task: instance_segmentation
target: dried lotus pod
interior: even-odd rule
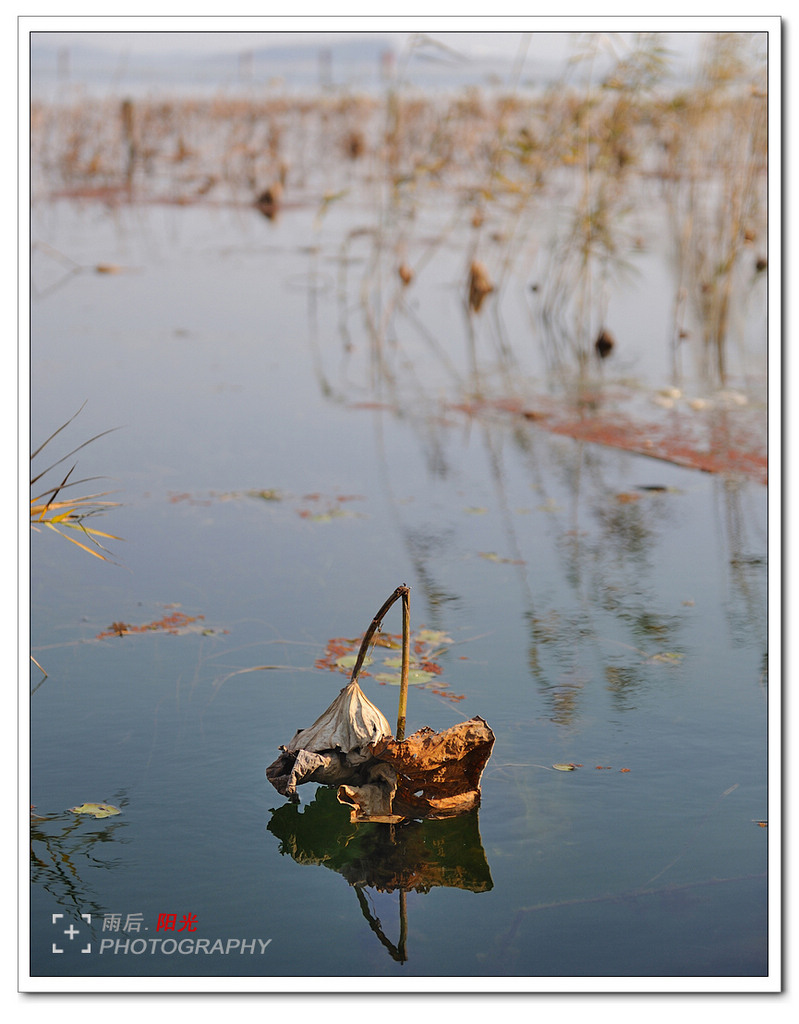
[[[615,340],[613,336],[610,332],[603,328],[600,332],[595,342],[595,352],[600,359],[606,359],[611,353],[615,344]]]
[[[473,261],[470,268],[469,277],[469,306],[475,313],[479,311],[486,296],[491,293],[494,289],[485,266],[478,261]]]
[[[346,138],[344,145],[346,155],[352,160],[356,160],[364,154],[366,149],[366,141],[362,132],[358,130],[352,130]]]
[[[267,219],[274,219],[279,211],[282,202],[283,194],[283,187],[280,181],[278,181],[263,191],[256,201],[255,205]]]
[[[403,262],[398,269],[398,273],[403,285],[408,286],[413,279],[413,270],[409,267],[407,263]]]

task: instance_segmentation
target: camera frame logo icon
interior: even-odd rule
[[[81,929],[75,927],[74,923],[70,923],[69,928],[63,929],[63,934],[68,936],[71,944],[77,936],[80,935]],[[65,915],[61,913],[52,913],[52,924],[57,925],[60,919],[64,919]],[[52,942],[52,954],[62,954],[66,951],[54,942]],[[86,946],[80,949],[81,954],[91,953],[92,949],[91,941]],[[89,925],[91,925],[91,914],[84,913],[79,916]]]

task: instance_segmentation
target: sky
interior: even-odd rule
[[[306,31],[239,32],[221,25],[217,28],[200,31],[142,31],[134,28],[125,32],[88,31],[84,32],[37,32],[36,40],[38,45],[88,45],[105,50],[116,50],[124,40],[136,53],[186,53],[237,52],[260,44],[272,46],[323,41],[331,33],[314,31],[310,28]],[[513,33],[476,33],[447,33],[455,44],[475,50],[487,47],[493,50],[511,48],[516,45],[517,35]],[[407,32],[390,33],[378,30],[361,33],[335,31],[336,35],[348,37],[390,35],[403,40],[411,35]],[[442,33],[430,33],[438,37]]]
[[[33,48],[65,51],[88,48],[129,60],[148,57],[241,54],[248,51],[300,44],[324,47],[334,34],[338,40],[351,36],[390,37],[394,53],[406,53],[410,38],[420,33],[434,41],[423,48],[425,58],[435,57],[436,44],[449,47],[462,59],[495,61],[510,73],[517,57],[523,56],[526,73],[533,67],[542,71],[563,65],[574,52],[574,35],[594,31],[604,34],[606,47],[623,47],[624,36],[647,31],[668,33],[667,46],[693,65],[698,50],[694,33],[712,31],[756,31],[768,21],[772,29],[779,19],[731,14],[728,9],[724,17],[620,15],[517,16],[374,16],[176,16],[20,16],[20,62],[23,67],[27,59],[27,32],[33,32]]]
[[[303,47],[291,64],[260,65],[255,76],[259,82],[268,71],[289,87],[306,88],[318,82],[320,53],[331,51],[331,71],[335,84],[368,88],[381,81],[376,52],[391,50],[399,60],[413,55],[413,83],[429,87],[447,82],[454,87],[486,81],[488,77],[503,79],[520,67],[544,77],[563,67],[573,45],[571,33],[534,34],[484,31],[415,33],[404,31],[390,32],[385,21],[378,22],[379,32],[353,32],[340,30],[328,32],[244,32],[226,29],[228,18],[206,22],[214,27],[205,31],[141,31],[139,26],[152,24],[152,19],[122,19],[133,26],[129,31],[39,31],[34,18],[30,50],[32,95],[39,100],[53,100],[63,93],[65,83],[85,89],[191,89],[235,87],[236,58],[244,54]],[[373,45],[363,50],[332,53],[334,45],[352,40],[362,40]],[[309,51],[318,55],[311,61]]]
[[[309,21],[309,31],[240,32],[224,27],[234,23],[222,18],[217,27],[203,31],[142,31],[133,26],[130,31],[118,32],[96,31],[74,32],[36,31],[34,45],[42,47],[62,47],[87,46],[108,52],[118,52],[122,49],[132,55],[235,53],[262,47],[321,44],[330,39],[331,32],[317,32],[310,28],[316,21]],[[520,45],[520,33],[487,30],[465,32],[450,32],[432,31],[427,34],[465,56],[504,55],[512,61]],[[364,36],[368,37],[391,36],[395,47],[401,49],[414,33],[403,31],[392,32],[378,23],[375,30],[361,33],[331,30],[339,38]],[[532,37],[530,44],[532,50],[540,48],[550,54],[557,49],[557,56],[565,56],[568,50],[567,37],[549,34],[547,39]],[[493,19],[485,20],[495,25]]]
[[[442,16],[393,17],[387,16],[323,17],[317,16],[248,18],[244,17],[30,17],[22,16],[21,31],[36,30],[39,44],[68,46],[88,43],[97,48],[118,51],[124,35],[126,51],[132,54],[239,52],[260,45],[290,45],[300,40],[306,43],[323,40],[328,33],[378,35],[392,33],[396,39],[420,32],[448,42],[465,55],[506,54],[511,60],[517,51],[520,33],[533,32],[530,47],[534,55],[539,46],[551,53],[554,38],[542,39],[541,33],[673,31],[678,32],[721,30],[736,23],[753,22],[754,18],[654,17],[638,15],[634,17],[597,16],[535,17],[488,16],[466,17]]]

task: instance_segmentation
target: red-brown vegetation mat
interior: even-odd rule
[[[552,433],[567,436],[577,440],[617,448],[706,472],[744,476],[765,485],[768,481],[768,456],[763,417],[755,409],[721,407],[684,410],[678,407],[646,418],[615,410],[581,408],[569,403],[558,404],[548,397],[533,404],[514,399],[476,400],[450,407],[473,417],[490,412],[499,412],[521,417]]]

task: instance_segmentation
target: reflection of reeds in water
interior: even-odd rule
[[[49,892],[64,915],[65,922],[71,920],[84,929],[89,911],[96,921],[102,918],[104,908],[95,898],[90,869],[114,871],[121,865],[121,858],[109,856],[110,844],[124,841],[126,825],[122,820],[97,822],[87,826],[78,815],[60,813],[44,815],[35,814],[32,808],[30,823],[30,843],[31,883]],[[129,800],[125,795],[116,797],[117,802],[124,807]]]
[[[763,234],[766,210],[764,185],[767,162],[767,110],[764,69],[746,53],[757,42],[749,35],[727,34],[709,37],[699,87],[672,99],[663,112],[664,184],[674,233],[678,274],[676,309],[687,296],[699,322],[702,344],[697,356],[703,377],[723,386],[728,378],[728,344],[732,323],[757,273],[765,267],[761,254],[744,263],[743,256]],[[679,343],[682,323],[675,321],[675,348]]]
[[[443,107],[390,94],[384,170],[388,198],[375,233],[369,284],[361,289],[360,299],[383,367],[387,368],[385,344],[401,302],[384,299],[380,264],[395,243],[405,253],[421,242],[412,235],[446,185],[448,202],[460,217],[457,239],[468,223],[474,233],[464,247],[466,301],[473,314],[487,309],[486,296],[495,294],[494,311],[508,286],[523,283],[536,263],[541,268],[534,285],[535,330],[545,349],[549,368],[567,374],[589,370],[591,359],[608,357],[606,318],[610,290],[631,276],[639,252],[646,248],[635,216],[646,212],[656,198],[652,183],[663,180],[691,193],[696,167],[702,166],[702,188],[720,190],[726,215],[713,220],[722,227],[715,263],[698,233],[689,236],[682,250],[683,275],[700,284],[698,311],[706,341],[705,350],[713,355],[717,379],[726,377],[728,328],[736,303],[734,276],[740,269],[741,244],[749,244],[755,230],[743,215],[744,208],[754,213],[764,189],[765,138],[738,130],[747,116],[747,99],[728,89],[717,73],[710,93],[725,130],[736,132],[749,156],[743,178],[725,177],[729,164],[720,166],[720,180],[702,153],[708,128],[702,119],[675,114],[677,99],[663,100],[667,57],[656,36],[640,36],[631,48],[621,51],[599,82],[576,86],[564,81],[559,88],[535,100],[504,94],[492,102],[475,95]],[[673,156],[670,132],[680,134],[679,147],[696,154],[696,164],[687,163],[685,180]],[[467,323],[467,346],[473,379],[480,363],[480,341],[473,323]],[[403,262],[403,285],[420,281],[422,267]],[[583,64],[594,61],[604,41],[593,41],[581,58]],[[554,196],[564,212],[554,220],[547,214]],[[434,156],[420,147],[432,138],[439,149]],[[541,253],[546,250],[546,232],[552,232],[543,269]],[[715,278],[699,270],[715,265]],[[709,359],[699,367],[708,379]],[[664,345],[669,341],[668,324],[663,325]],[[755,54],[752,74],[760,73]],[[678,303],[683,276],[675,289]],[[764,126],[755,118],[752,128]]]
[[[629,49],[617,52],[605,37],[591,37],[576,58],[576,66],[582,69],[585,83],[581,88],[563,83],[552,102],[560,111],[561,133],[551,135],[549,146],[555,149],[560,166],[572,169],[571,177],[574,200],[565,208],[562,222],[555,234],[541,285],[539,306],[545,338],[555,345],[554,365],[587,369],[597,338],[604,329],[610,286],[632,270],[634,254],[639,244],[631,224],[645,198],[640,184],[652,143],[653,96],[667,69],[666,54],[657,35],[638,35]],[[595,64],[608,50],[613,60],[599,81],[595,81]]]
[[[456,282],[473,314],[492,319],[498,335],[501,304],[511,288],[521,288],[532,311],[532,336],[516,344],[542,346],[549,368],[570,374],[590,368],[596,339],[606,325],[609,294],[632,270],[642,243],[636,217],[653,205],[661,181],[676,234],[678,261],[673,340],[664,324],[664,345],[678,343],[688,298],[701,326],[701,369],[723,381],[729,372],[728,337],[748,285],[742,258],[763,230],[766,147],[764,68],[756,36],[708,34],[708,55],[698,81],[677,91],[667,83],[668,56],[658,35],[641,34],[627,44],[612,36],[575,37],[580,50],[560,81],[544,92],[525,89],[523,36],[518,59],[504,88],[425,95],[409,88],[404,70],[436,41],[416,35],[383,97],[325,91],[316,96],[267,93],[262,96],[104,102],[84,100],[70,108],[34,106],[31,117],[34,182],[52,188],[119,190],[122,199],[170,198],[173,202],[229,202],[253,207],[270,185],[284,188],[277,203],[271,190],[261,208],[272,219],[279,206],[317,208],[323,196],[349,195],[348,215],[370,223],[350,222],[348,238],[368,238],[372,248],[353,295],[341,300],[347,308],[361,307],[373,343],[380,348],[379,371],[398,377],[386,345],[401,359],[403,335],[395,319],[408,305],[403,296],[417,295],[445,246],[460,245],[463,277]],[[478,363],[482,340],[473,322],[466,330]],[[473,272],[477,264],[490,276],[489,290]],[[755,275],[762,253],[752,253],[751,276]]]

